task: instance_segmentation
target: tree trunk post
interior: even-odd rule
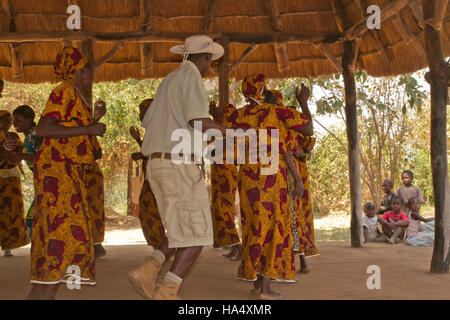
[[[83,54],[84,54],[90,63],[91,67],[91,75],[92,81],[90,86],[83,88],[79,88],[82,90],[85,97],[89,106],[93,108],[92,100],[93,98],[93,86],[95,66],[93,48],[93,41],[91,40],[86,40],[82,42],[81,46],[81,50]]]
[[[220,40],[220,44],[224,47],[224,54],[220,63],[218,67],[219,79],[219,105],[223,106],[228,105],[229,101],[229,44],[229,38],[224,38]]]
[[[447,92],[448,88],[447,79],[447,69],[445,60],[443,55],[441,30],[436,30],[432,25],[427,24],[425,28],[426,52],[428,62],[430,69],[430,73],[428,78],[431,88],[431,163],[435,208],[435,234],[434,247],[430,270],[432,273],[448,273],[450,264],[450,194],[448,174],[447,151],[447,134],[446,130],[447,112]],[[425,21],[433,18],[437,14],[435,9],[437,4],[437,0],[428,0],[423,2]]]
[[[360,174],[359,143],[359,138],[357,121],[356,87],[354,73],[354,62],[357,49],[356,41],[346,41],[344,44],[344,54],[342,62],[343,66],[343,73],[345,89],[345,107],[346,125],[348,144],[348,158],[349,176],[351,200],[351,247],[363,247],[362,230],[362,198]]]

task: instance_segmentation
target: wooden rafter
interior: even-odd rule
[[[279,10],[275,0],[264,0],[266,11],[270,18],[272,31],[280,33],[282,32],[282,27]],[[281,43],[275,42],[274,45],[275,55],[277,60],[278,70],[282,72],[288,69],[290,65],[288,50],[288,46],[287,43]]]
[[[95,62],[95,67],[96,69],[100,67],[102,65],[107,62],[115,56],[117,52],[121,50],[123,47],[123,43],[118,43],[106,54],[100,59],[99,60]]]
[[[424,23],[423,12],[421,4],[421,0],[411,0],[408,5],[412,12],[416,21],[417,25],[422,29],[424,29]]]
[[[230,73],[235,69],[244,61],[246,57],[252,53],[258,46],[258,45],[253,44],[249,46],[242,54],[234,63],[230,65],[230,69],[229,71]]]
[[[343,72],[343,68],[341,64],[335,55],[322,43],[315,43],[314,45],[324,54],[333,65],[339,73],[342,73]]]
[[[398,13],[407,6],[410,0],[395,0],[386,5],[381,11],[381,22],[385,21],[389,19],[393,16]],[[368,29],[367,20],[368,22],[369,17],[365,17],[357,23],[348,29],[344,33],[344,37],[348,40],[352,40],[363,35]]]
[[[374,42],[375,45],[380,54],[384,64],[388,66],[391,62],[393,58],[384,47],[379,34],[376,30],[369,30],[369,33],[368,33]],[[366,16],[365,3],[362,3],[361,0],[357,0],[356,3],[363,18],[364,17]]]
[[[141,32],[127,32],[111,33],[89,32],[74,32],[62,31],[36,32],[17,32],[13,34],[5,32],[0,33],[0,43],[11,42],[52,42],[66,40],[93,40],[99,43],[124,42],[139,42],[158,43],[165,42],[182,43],[186,37],[198,34],[198,32],[161,32],[157,31]],[[225,37],[230,39],[230,42],[234,42],[250,44],[259,44],[280,42],[299,43],[313,43],[317,42],[332,43],[340,41],[341,37],[340,33],[332,32],[284,32],[248,33],[222,32],[224,33],[207,33],[211,37],[217,39]]]
[[[448,4],[448,0],[438,0],[434,1],[434,13],[432,18],[428,19],[424,23],[429,24],[436,30],[440,30],[442,26],[442,23],[446,15],[447,8]]]
[[[13,78],[19,78],[23,76],[23,57],[22,48],[19,43],[10,43],[9,45],[10,49],[11,63],[12,74]],[[11,33],[15,33],[16,31],[15,23],[9,0],[2,0],[2,6],[8,21],[9,31]]]
[[[149,43],[145,43],[142,41],[140,41],[140,71],[141,75],[150,75],[153,70],[153,60],[152,45]],[[151,31],[152,23],[152,0],[140,0],[141,29],[142,32],[147,32]]]
[[[333,11],[337,27],[340,32],[344,32],[345,31],[344,16],[344,10],[341,4],[338,0],[330,0],[331,4],[332,10]]]
[[[395,14],[391,19],[394,25],[404,41],[409,45],[411,45],[414,50],[414,52],[419,52],[420,54],[418,55],[421,55],[425,57],[426,55],[425,49],[418,37],[410,31],[403,20],[403,19],[399,14]]]
[[[217,13],[216,6],[216,0],[209,0],[206,14],[205,19],[205,32],[212,32],[213,26],[214,21],[216,17],[216,11]]]

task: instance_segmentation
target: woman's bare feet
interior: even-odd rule
[[[282,295],[278,293],[271,290],[271,280],[270,278],[262,277],[262,283],[261,292],[259,296],[260,299],[263,300],[280,300],[282,297]]]
[[[225,247],[224,249],[230,251],[222,256],[226,258],[231,258],[235,253],[234,254],[234,250],[233,246],[229,247]]]
[[[310,272],[310,270],[309,266],[306,261],[306,259],[304,255],[301,255],[299,256],[300,260],[300,270],[297,272],[306,274]]]
[[[4,253],[4,257],[12,257],[13,255],[11,252],[11,250],[5,250]]]
[[[99,259],[105,256],[106,255],[106,251],[102,245],[103,244],[98,244],[94,245],[94,254],[96,259]]]
[[[57,290],[58,290],[59,284],[46,285],[42,284],[33,284],[32,288],[26,298],[28,300],[53,300],[55,299]]]
[[[242,249],[242,245],[240,244],[236,244],[238,245],[234,245],[233,248],[235,252],[234,255],[229,259],[232,261],[237,261],[241,260]]]

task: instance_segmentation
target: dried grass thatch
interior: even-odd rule
[[[367,5],[376,4],[383,8],[394,0],[313,0],[127,0],[6,0],[14,26],[12,31],[7,10],[0,10],[0,40],[11,32],[19,34],[26,32],[66,32],[67,4],[79,3],[82,13],[82,32],[122,33],[147,31],[173,33],[203,33],[208,30],[215,34],[229,33],[242,34],[268,34],[276,31],[277,25],[283,33],[337,34],[336,39],[317,45],[309,41],[289,41],[287,47],[289,67],[280,73],[274,43],[259,44],[232,72],[230,76],[240,79],[249,74],[263,73],[272,78],[287,77],[313,77],[337,72],[343,55],[343,32],[360,21]],[[424,28],[420,0],[413,0],[396,15],[383,23],[381,30],[371,30],[363,34],[356,67],[374,76],[383,76],[413,72],[427,66],[425,54]],[[125,41],[122,48],[109,60],[96,70],[95,81],[115,81],[128,78],[144,79],[164,76],[176,68],[182,57],[167,52],[175,41],[151,43],[151,54],[145,57],[149,62],[146,72],[141,72],[142,44],[136,41]],[[0,41],[0,77],[8,81],[34,83],[57,80],[53,72],[53,63],[56,52],[64,43],[56,38],[54,42],[34,40],[20,43],[21,57],[19,65],[13,68],[12,53],[20,46]],[[95,61],[99,60],[116,46],[117,42],[94,41],[93,48]],[[251,44],[251,38],[248,43],[230,42],[230,64],[236,62]],[[447,11],[443,26],[444,55],[448,56],[450,49],[448,37],[450,26],[447,20],[450,15]],[[145,2],[151,3],[151,16],[145,17]],[[269,3],[275,3],[275,21]],[[73,41],[71,45],[80,46],[80,41]]]

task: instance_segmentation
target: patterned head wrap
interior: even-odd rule
[[[82,69],[88,63],[88,59],[77,49],[72,47],[65,47],[57,54],[54,66],[54,72],[64,80],[71,83],[75,83],[75,72]]]
[[[281,92],[277,90],[268,90],[266,94],[270,92],[275,98],[276,96],[276,102],[275,104],[279,106],[283,106],[283,97]]]
[[[266,81],[265,78],[266,78],[263,74],[259,74],[257,75],[247,76],[242,82],[242,91],[244,96],[253,100],[255,100],[261,103],[263,99],[267,89]]]
[[[3,118],[3,117],[8,115],[11,116],[11,113],[9,111],[5,110],[0,110],[0,119]]]

